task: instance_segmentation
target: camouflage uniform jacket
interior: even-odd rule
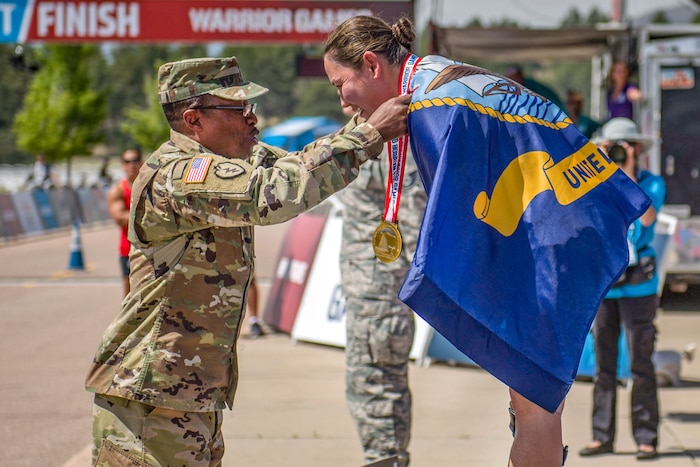
[[[319,203],[354,179],[361,163],[382,152],[382,139],[376,129],[368,124],[356,126],[349,124],[336,135],[309,145],[303,152],[288,153],[261,143],[256,146],[251,160],[229,159],[211,153],[190,138],[173,131],[169,142],[164,143],[146,162],[133,186],[129,227],[131,274],[131,293],[124,299],[120,313],[105,332],[86,380],[87,390],[181,411],[214,411],[232,405],[238,378],[236,343],[239,333],[248,286],[253,276],[254,258],[253,226],[284,222]],[[192,177],[199,182],[186,183],[191,166],[198,156],[209,161],[205,174]]]

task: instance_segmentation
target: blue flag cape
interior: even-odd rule
[[[484,69],[434,56],[423,57],[412,80],[414,91],[408,120],[412,150],[429,197],[413,262],[398,296],[467,356],[514,390],[550,412],[555,411],[572,386],[589,327],[605,294],[628,265],[627,228],[651,203],[642,190],[588,140],[557,106],[517,84]]]

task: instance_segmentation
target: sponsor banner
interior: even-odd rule
[[[12,193],[0,193],[0,236],[7,238],[24,235],[38,234],[55,229],[81,223],[100,222],[111,220],[107,207],[106,194],[107,189],[97,188],[82,188],[75,190],[68,187],[47,190],[37,189]]]
[[[13,193],[12,197],[24,234],[30,235],[42,232],[44,229],[38,209],[31,192],[26,191]]]
[[[340,285],[339,257],[342,232],[342,218],[339,211],[332,211],[328,217],[313,262],[296,318],[291,333],[293,339],[335,346],[344,347],[346,342],[345,327],[345,304]]]
[[[77,212],[77,209],[72,211],[71,200],[74,200],[75,198],[72,192],[69,188],[64,187],[62,188],[49,191],[49,196],[59,227],[67,227],[74,223],[73,212]]]
[[[107,193],[110,188],[92,187],[91,190],[95,205],[96,205],[96,212],[98,216],[98,219],[103,221],[112,220],[109,211],[107,203]]]
[[[80,188],[76,189],[82,210],[82,218],[87,223],[97,222],[101,220],[102,215],[99,211],[98,205],[94,197],[93,190],[90,188]]]
[[[12,195],[8,193],[0,193],[0,226],[2,234],[6,238],[18,236],[23,234],[23,229],[12,199]]]
[[[76,191],[72,189],[68,188],[64,188],[63,203],[67,204],[70,210],[71,218],[71,224],[78,224],[87,222],[87,221],[83,213],[81,204],[80,197]]]
[[[45,229],[54,229],[60,227],[56,217],[47,191],[43,190],[33,190],[32,194]]]
[[[379,14],[389,21],[401,15],[413,15],[413,1],[255,1],[190,0],[186,1],[156,0],[91,1],[0,0],[0,24],[2,31],[1,42],[99,42],[103,41],[146,42],[192,42],[231,41],[253,43],[321,43],[336,25],[353,16]]]
[[[265,307],[262,317],[264,322],[279,331],[290,333],[292,329],[307,281],[311,267],[326,219],[326,214],[305,213],[291,220],[290,225],[280,251],[273,283],[267,298]]]
[[[346,342],[346,325],[345,304],[340,283],[340,253],[342,238],[342,214],[340,209],[333,209],[327,219],[316,253],[291,333],[291,337],[296,340],[345,348]],[[421,363],[425,360],[428,345],[433,337],[433,330],[423,319],[415,315],[416,327],[410,357]]]

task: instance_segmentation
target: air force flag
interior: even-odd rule
[[[413,152],[429,197],[413,262],[398,296],[467,356],[510,387],[550,412],[554,412],[573,384],[585,339],[596,312],[606,293],[628,265],[627,231],[629,224],[646,210],[650,202],[644,192],[574,126],[570,119],[555,105],[510,80],[480,68],[431,55],[422,59],[411,83],[415,89],[408,119]]]

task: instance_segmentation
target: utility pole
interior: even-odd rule
[[[611,22],[616,23],[622,23],[625,19],[626,14],[625,10],[626,4],[626,0],[612,0],[611,13]]]

